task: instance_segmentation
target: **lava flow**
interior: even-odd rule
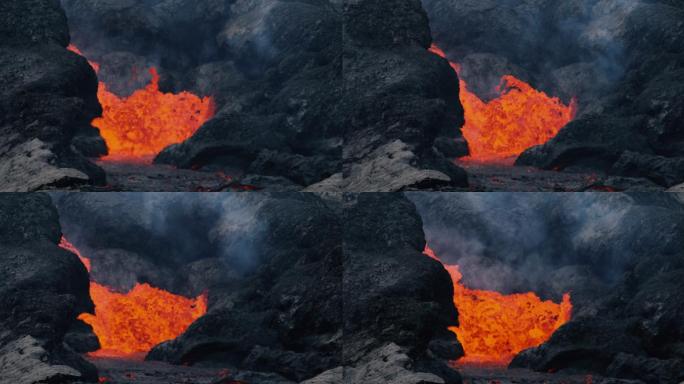
[[[207,121],[214,116],[214,103],[212,97],[200,97],[188,92],[182,92],[178,94],[162,93],[159,89],[159,74],[155,68],[150,68],[152,80],[145,88],[136,91],[128,97],[120,97],[108,90],[105,83],[99,82],[98,98],[103,108],[102,117],[95,119],[91,124],[99,129],[108,146],[109,154],[104,160],[121,160],[139,162],[147,162],[168,146],[182,142],[188,139]],[[80,55],[83,55],[77,47],[70,45],[68,49]],[[89,61],[95,71],[99,72],[100,64]]]
[[[468,161],[502,163],[511,163],[523,152],[531,147],[545,143],[557,135],[562,128],[575,118],[577,107],[575,99],[567,106],[558,97],[551,97],[512,75],[502,76],[501,84],[497,87],[498,97],[488,102],[482,100],[470,90],[464,80],[460,79],[460,98],[465,114],[465,125],[462,129],[463,134],[470,147],[470,156],[462,159]],[[434,45],[429,50],[442,57],[447,58],[443,50]],[[450,62],[453,69],[460,74],[460,64]]]
[[[534,292],[506,295],[492,291],[470,289],[461,284],[462,275],[458,265],[444,265],[452,278],[454,289],[453,301],[459,312],[459,327],[453,327],[449,329],[456,334],[464,349],[466,355],[457,363],[462,364],[476,364],[502,366],[508,365],[515,355],[524,350],[542,344],[561,326],[571,319],[572,307],[569,293],[565,294],[561,303],[557,304],[551,301],[542,301]],[[436,260],[441,261],[430,248],[426,246],[424,254]]]
[[[151,348],[165,341],[173,339],[183,333],[191,323],[206,313],[207,307],[207,295],[201,295],[194,299],[176,295],[146,284],[137,284],[129,293],[119,293],[103,285],[90,281],[90,295],[95,305],[95,315],[84,313],[77,318],[91,325],[101,344],[101,349],[90,354],[94,356],[123,357],[148,352]],[[91,266],[90,260],[82,256],[78,250],[63,236],[59,246],[77,255],[90,272]]]

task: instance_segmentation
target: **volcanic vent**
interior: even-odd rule
[[[558,97],[551,97],[512,75],[502,76],[500,83],[495,89],[497,96],[491,100],[485,101],[469,89],[468,85],[461,76],[461,66],[450,61],[451,66],[460,76],[460,99],[465,115],[465,124],[462,129],[463,134],[469,145],[470,155],[462,160],[512,164],[521,153],[530,148],[545,143],[557,135],[559,131],[573,119],[577,112],[577,103],[574,98],[567,106]],[[429,50],[446,59],[446,53],[434,44]]]
[[[116,292],[113,288],[91,281],[90,294],[95,306],[95,314],[83,313],[78,318],[90,325],[100,341],[100,349],[91,353],[92,356],[123,357],[145,354],[158,344],[175,338],[184,332],[191,323],[207,312],[207,295],[203,294],[194,299],[186,298],[146,284],[137,284],[127,293]],[[64,249],[78,255],[88,271],[91,272],[91,261],[82,255],[76,247],[63,237],[59,245]]]
[[[572,306],[569,293],[564,294],[562,302],[557,304],[549,300],[543,301],[533,292],[506,295],[493,291],[469,289],[461,283],[462,275],[458,265],[448,265],[444,265],[451,277],[454,287],[454,304],[460,311],[460,326],[450,328],[457,336],[465,351],[465,356],[457,362],[461,364],[477,364],[497,366],[507,366],[517,354],[526,349],[538,346],[547,341],[558,328],[570,320],[572,311]],[[438,261],[442,262],[429,247],[425,247],[424,254]]]
[[[101,134],[105,140],[110,154],[103,160],[120,160],[140,162],[151,162],[155,156],[168,146],[180,143],[188,139],[207,121],[214,116],[214,100],[210,97],[201,98],[189,92],[183,92],[176,94],[161,92],[159,88],[160,76],[156,68],[152,67],[149,71],[151,78],[150,83],[142,89],[137,90],[127,97],[121,97],[110,90],[104,82],[99,82],[98,97],[103,109],[102,117],[96,118],[91,124],[100,129]],[[75,45],[70,45],[69,50],[83,57],[82,53]],[[100,72],[100,63],[89,61],[96,73]],[[131,77],[136,74],[132,70]]]

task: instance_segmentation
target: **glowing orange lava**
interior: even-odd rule
[[[464,80],[460,79],[460,99],[464,109],[466,122],[462,132],[470,147],[470,156],[463,159],[479,162],[511,163],[523,152],[531,147],[545,143],[557,135],[562,128],[575,118],[577,107],[575,99],[567,106],[559,98],[547,96],[544,92],[538,91],[525,82],[510,75],[502,76],[500,86],[497,87],[498,97],[488,102],[482,100],[469,90]],[[445,54],[441,49],[433,45],[429,50],[445,59]],[[460,74],[460,64],[450,63],[453,69]]]
[[[152,81],[145,88],[135,91],[130,97],[120,97],[108,90],[106,84],[99,82],[98,98],[103,108],[103,116],[92,121],[92,125],[99,129],[108,146],[109,154],[104,160],[122,160],[140,162],[147,162],[168,146],[187,140],[207,121],[215,114],[213,98],[209,97],[201,98],[189,92],[182,92],[178,94],[162,93],[159,89],[159,74],[155,68],[151,68]],[[79,49],[72,45],[67,48],[82,56]],[[98,63],[90,62],[97,73],[100,67]]]
[[[157,344],[175,338],[184,332],[191,323],[206,313],[207,307],[207,295],[201,295],[194,299],[175,295],[147,284],[137,284],[129,293],[118,293],[107,287],[91,281],[90,294],[95,306],[95,315],[84,313],[78,318],[91,325],[101,344],[101,349],[91,354],[95,356],[126,356],[147,352]],[[63,237],[61,247],[79,256],[90,271],[90,260],[82,256],[78,250]]]
[[[462,275],[457,265],[444,265],[451,276],[454,288],[454,303],[458,310],[460,326],[450,328],[457,336],[465,351],[465,357],[459,360],[459,364],[477,364],[503,366],[508,365],[515,355],[524,350],[542,344],[562,325],[570,320],[573,311],[569,293],[564,294],[562,302],[557,304],[551,301],[542,301],[534,292],[506,295],[492,291],[469,289],[461,284]],[[430,248],[426,247],[424,253],[441,262]]]

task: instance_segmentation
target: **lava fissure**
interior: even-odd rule
[[[557,135],[560,130],[575,118],[578,104],[574,98],[567,106],[558,98],[549,96],[543,92],[537,90],[527,83],[511,75],[503,76],[496,90],[499,96],[491,101],[486,102],[470,91],[467,84],[460,75],[461,69],[459,64],[450,62],[451,67],[459,74],[460,82],[460,101],[464,108],[465,124],[462,129],[463,135],[469,145],[471,155],[460,160],[478,162],[512,164],[517,156],[531,147],[545,143]],[[430,51],[446,59],[445,52],[433,44]]]
[[[498,292],[466,288],[461,282],[462,275],[458,265],[448,265],[443,263],[427,245],[424,254],[442,263],[452,278],[454,289],[453,301],[459,312],[459,326],[450,328],[457,336],[465,351],[465,356],[457,362],[461,364],[477,364],[497,366],[506,366],[519,352],[546,342],[558,328],[570,320],[572,311],[570,293],[564,294],[562,302],[543,301],[533,292],[505,295]]]
[[[108,147],[110,153],[102,160],[118,160],[148,163],[166,147],[183,142],[192,137],[199,128],[216,114],[213,98],[209,97],[202,98],[189,92],[181,92],[177,94],[164,93],[159,90],[160,77],[156,68],[150,68],[151,82],[144,88],[136,91],[128,97],[120,97],[109,90],[104,82],[99,82],[98,97],[103,109],[103,116],[93,120],[92,125],[98,128]],[[73,44],[67,48],[81,56],[82,52]],[[100,64],[89,61],[96,73],[100,71]]]
[[[83,313],[78,318],[92,326],[101,344],[101,349],[90,354],[94,356],[121,357],[145,353],[162,342],[176,338],[186,330],[190,324],[207,312],[207,295],[203,294],[193,299],[180,296],[146,284],[136,284],[132,290],[126,293],[121,293],[91,280],[90,295],[95,305],[95,314]],[[83,256],[76,247],[63,237],[59,246],[77,255],[90,272],[92,264],[89,259]]]

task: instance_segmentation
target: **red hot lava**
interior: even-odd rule
[[[128,356],[148,352],[151,348],[165,341],[176,338],[185,331],[190,324],[207,312],[207,298],[205,294],[193,299],[173,294],[146,284],[137,284],[129,293],[119,293],[108,287],[91,281],[90,294],[95,306],[95,315],[83,313],[78,318],[91,325],[101,344],[101,349],[90,355],[115,357]],[[60,243],[60,247],[77,255],[89,271],[91,270],[90,260],[82,256],[78,249],[63,237]]]
[[[178,94],[162,93],[159,89],[159,75],[156,68],[150,68],[152,80],[145,88],[135,91],[130,97],[120,97],[108,90],[105,83],[99,82],[98,98],[103,108],[103,116],[92,121],[92,125],[99,129],[108,146],[109,156],[104,160],[122,160],[138,162],[147,162],[168,146],[188,140],[206,121],[213,117],[215,111],[213,99],[209,97],[201,98],[189,92],[182,92]],[[90,61],[91,66],[97,73],[100,69],[100,64]],[[83,55],[77,47],[70,45],[68,49],[80,55]]]
[[[511,163],[523,152],[531,147],[545,143],[557,135],[562,128],[575,118],[577,107],[575,99],[567,106],[558,98],[549,96],[510,74],[502,78],[497,90],[499,97],[487,102],[482,100],[470,90],[464,80],[460,79],[460,99],[464,109],[466,122],[462,132],[470,147],[471,155],[464,159],[479,162]],[[447,58],[443,50],[434,45],[429,50],[442,57]],[[461,68],[459,64],[450,62],[453,69],[460,74]]]
[[[506,366],[520,351],[542,344],[562,325],[571,320],[572,306],[569,293],[565,294],[561,303],[557,304],[551,301],[542,301],[534,292],[506,295],[492,291],[469,289],[461,283],[462,275],[458,265],[444,265],[452,278],[454,289],[453,301],[459,312],[459,327],[453,327],[449,329],[456,334],[464,349],[465,355],[458,363],[463,364],[478,364],[500,366]],[[424,254],[436,260],[442,262],[427,245]]]

